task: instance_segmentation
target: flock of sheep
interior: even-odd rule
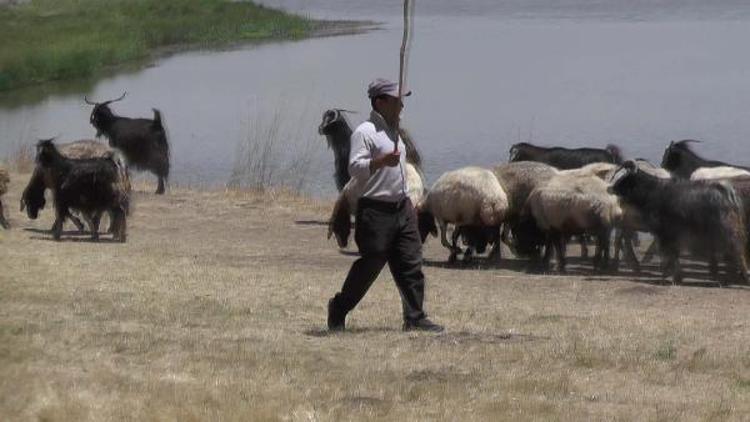
[[[442,245],[450,251],[449,262],[461,255],[466,262],[491,246],[488,259],[501,259],[501,243],[506,243],[514,254],[528,259],[533,269],[547,270],[555,254],[558,272],[566,271],[566,244],[573,235],[581,239],[582,255],[587,256],[586,239],[595,238],[594,270],[604,271],[618,266],[621,250],[635,271],[641,270],[633,248],[638,232],[650,232],[656,239],[643,260],[660,251],[664,276],[671,274],[675,283],[681,282],[680,252],[685,250],[708,261],[711,275],[718,280],[718,260],[725,260],[729,280],[747,282],[748,223],[750,219],[750,169],[703,159],[690,150],[691,139],[672,143],[666,148],[660,168],[642,159],[624,161],[617,147],[568,149],[559,147],[546,148],[520,142],[511,148],[509,162],[490,169],[472,166],[446,172],[427,190],[420,157],[409,134],[402,130],[408,160],[405,170],[409,196],[417,209],[420,233],[424,242],[430,234],[440,237]],[[63,222],[69,218],[81,231],[84,227],[76,213],[88,223],[93,240],[98,238],[101,215],[108,213],[114,240],[125,242],[131,191],[128,168],[148,170],[158,176],[157,194],[164,193],[170,166],[169,146],[159,111],[154,109],[154,119],[134,119],[115,115],[107,105],[125,97],[98,103],[84,101],[94,106],[89,120],[99,135],[106,135],[109,146],[89,139],[58,145],[47,139],[37,143],[36,166],[21,198],[21,210],[34,220],[45,205],[45,190],[53,191],[56,217],[52,230],[55,239],[61,238]],[[340,247],[346,247],[361,191],[348,174],[349,141],[352,131],[344,115],[345,109],[326,110],[319,128],[334,151],[336,184],[341,192],[331,216],[328,236],[334,235]],[[8,228],[1,199],[8,187],[9,173],[0,168],[0,226]],[[614,260],[610,262],[610,244],[614,243]]]
[[[500,244],[505,242],[516,256],[528,258],[531,269],[546,271],[555,254],[558,271],[564,272],[566,265],[566,244],[573,235],[581,239],[582,255],[587,256],[586,239],[595,238],[594,270],[603,271],[618,268],[621,250],[635,272],[640,272],[640,266],[633,248],[638,232],[650,232],[655,240],[643,260],[649,259],[657,248],[660,253],[664,278],[671,275],[674,283],[681,283],[683,276],[679,256],[684,251],[708,261],[711,277],[720,282],[747,282],[748,224],[750,217],[750,169],[701,158],[690,149],[691,139],[669,143],[660,168],[642,159],[624,161],[618,147],[569,149],[558,147],[546,148],[524,143],[515,144],[511,149],[509,162],[490,168],[472,166],[446,172],[427,190],[418,155],[407,132],[401,132],[407,147],[406,175],[410,198],[416,207],[423,241],[431,234],[440,236],[442,244],[450,251],[449,261],[455,261],[460,253],[467,262],[490,246],[489,259],[500,259]],[[337,165],[335,176],[341,191],[329,223],[329,237],[334,234],[341,248],[347,245],[353,212],[359,193],[346,172],[346,166]],[[318,132],[326,136],[338,163],[346,162],[351,131],[342,110],[333,109],[325,112]],[[718,260],[726,261],[727,278],[718,277]],[[614,258],[609,256],[614,242]]]
[[[108,139],[108,145],[92,140],[82,140],[56,145],[52,139],[40,140],[36,147],[36,166],[21,198],[21,211],[25,210],[29,218],[36,219],[40,210],[46,205],[45,190],[52,190],[56,217],[52,229],[53,237],[58,241],[61,237],[64,220],[69,219],[83,232],[84,227],[76,213],[87,222],[93,240],[98,239],[100,219],[105,212],[109,215],[110,225],[109,231],[115,241],[125,242],[127,237],[127,217],[130,207],[131,190],[129,169],[133,168],[152,171],[158,178],[157,194],[164,194],[170,166],[169,147],[160,112],[154,108],[154,119],[132,118],[118,116],[111,111],[109,104],[123,99],[126,93],[118,98],[100,103],[91,102],[84,97],[86,103],[94,106],[89,121],[96,130],[97,137],[103,135]],[[6,192],[9,179],[7,170],[0,169],[0,223],[6,230],[9,226],[3,215],[1,196]]]

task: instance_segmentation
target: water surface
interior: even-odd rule
[[[750,38],[750,5],[728,0],[705,4],[699,1],[553,1],[419,0],[408,77],[414,95],[407,100],[404,119],[422,149],[428,178],[432,181],[443,171],[466,165],[490,165],[507,160],[509,145],[521,141],[570,146],[601,146],[618,143],[626,155],[659,161],[665,145],[672,139],[695,138],[706,141],[696,148],[707,157],[749,165],[750,99],[750,63],[745,42]],[[150,116],[152,106],[162,110],[173,148],[173,182],[184,184],[225,185],[245,141],[274,138],[270,159],[277,165],[273,178],[304,178],[304,191],[328,197],[335,191],[332,177],[333,159],[316,131],[323,110],[336,106],[360,111],[351,120],[355,123],[367,117],[369,106],[364,90],[368,81],[379,76],[397,78],[401,28],[401,1],[329,0],[276,0],[263,3],[319,18],[338,19],[370,19],[383,22],[383,29],[358,35],[249,46],[229,50],[190,52],[160,59],[147,68],[132,70],[94,81],[43,87],[43,95],[6,94],[0,97],[0,157],[11,153],[19,143],[53,135],[64,141],[93,136],[83,95],[98,99],[113,98],[128,90],[127,99],[112,106],[117,113],[129,116]]]

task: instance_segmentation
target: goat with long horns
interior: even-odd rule
[[[126,92],[118,98],[99,103],[91,101],[84,97],[86,103],[94,106],[90,118],[90,122],[97,131],[97,136],[105,135],[111,147],[119,149],[124,155],[128,165],[141,170],[147,170],[155,174],[158,178],[158,186],[155,194],[164,194],[170,168],[170,150],[160,111],[154,108],[153,111],[154,115],[153,119],[123,117],[114,114],[108,105],[121,100],[126,96]]]

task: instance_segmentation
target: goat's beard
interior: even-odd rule
[[[97,130],[96,133],[95,137],[96,136],[98,138],[100,138],[102,136],[102,132],[99,130]]]

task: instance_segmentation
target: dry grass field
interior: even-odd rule
[[[90,242],[86,236],[67,231],[60,243],[51,240],[52,211],[47,208],[39,221],[28,220],[16,207],[28,174],[14,174],[11,190],[4,198],[13,230],[0,232],[0,420],[86,421],[119,420],[231,421],[264,420],[610,420],[621,421],[750,420],[750,289],[739,285],[720,289],[705,280],[705,266],[694,266],[685,286],[661,286],[652,266],[644,277],[635,278],[626,270],[617,275],[594,275],[575,258],[569,275],[531,275],[520,271],[521,263],[512,259],[496,267],[447,268],[443,263],[448,255],[433,238],[425,247],[428,313],[448,329],[444,334],[401,333],[400,301],[387,270],[348,320],[348,332],[328,336],[325,326],[327,300],[339,287],[355,255],[340,252],[322,224],[331,205],[286,195],[174,189],[164,197],[152,196],[153,186],[138,186],[126,244]]]

